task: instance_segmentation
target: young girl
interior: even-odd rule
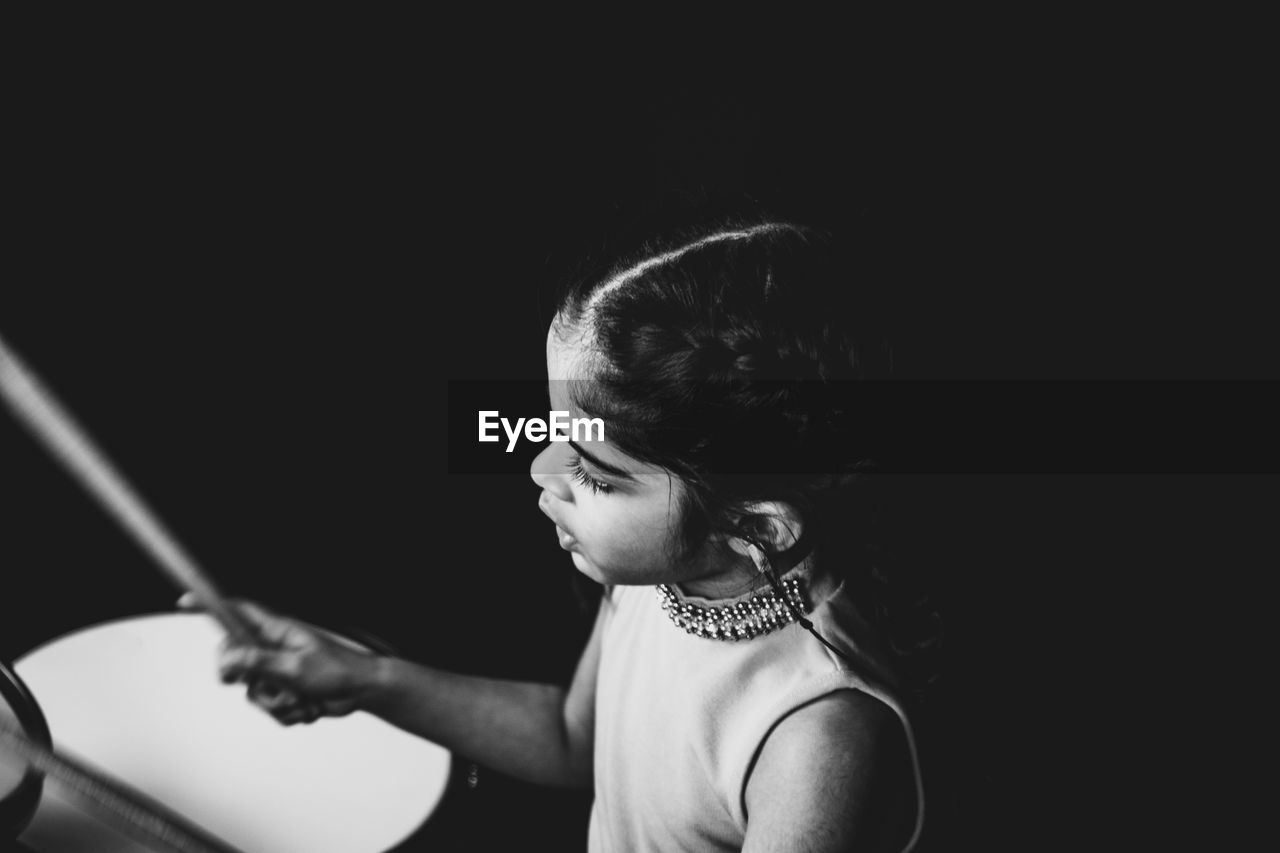
[[[901,851],[916,848],[923,824],[924,794],[915,734],[905,709],[913,676],[899,650],[928,641],[932,623],[894,606],[892,574],[870,546],[876,479],[850,450],[858,381],[886,376],[889,353],[857,339],[849,296],[859,285],[823,235],[790,224],[758,221],[694,230],[659,243],[568,289],[547,332],[546,351],[551,410],[604,420],[605,441],[549,442],[531,466],[539,505],[577,569],[605,589],[593,630],[569,687],[462,676],[399,658],[356,653],[299,623],[244,604],[261,634],[262,646],[226,648],[220,664],[224,681],[270,678],[286,691],[249,691],[254,700],[286,725],[362,709],[514,777],[554,786],[595,786],[588,847],[593,851]]]

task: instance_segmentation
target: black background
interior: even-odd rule
[[[543,342],[555,281],[644,214],[743,193],[787,215],[869,239],[896,276],[885,306],[904,377],[970,380],[1185,380],[1186,410],[1167,422],[1168,471],[1132,476],[1115,453],[1089,473],[917,476],[912,524],[921,556],[937,568],[951,639],[938,763],[957,784],[937,800],[939,849],[1047,849],[1067,840],[1114,850],[1161,832],[1220,840],[1246,806],[1232,785],[1252,730],[1223,723],[1220,708],[1249,704],[1255,579],[1277,564],[1266,536],[1276,514],[1274,453],[1260,424],[1237,419],[1276,386],[1232,383],[1277,377],[1276,345],[1260,296],[1268,278],[1246,255],[1259,230],[1246,166],[1257,125],[1236,90],[1193,51],[1160,56],[1080,48],[939,56],[925,49],[871,60],[828,43],[783,62],[767,50],[720,54],[696,45],[679,67],[658,47],[576,54],[565,47],[448,55],[360,38],[277,38],[196,51],[185,38],[104,46],[82,32],[23,64],[9,118],[8,225],[0,333],[51,386],[224,589],[341,628],[369,630],[409,656],[452,668],[511,678],[567,679],[589,623],[589,597],[536,506],[527,445],[499,473],[467,474],[449,466],[460,436],[445,431],[449,382],[542,378]],[[39,643],[104,619],[168,609],[177,595],[149,561],[9,417],[0,418],[1,652],[8,661]],[[483,768],[475,790],[459,784],[417,842],[432,848],[509,849],[515,844],[582,849],[587,796],[538,790]]]

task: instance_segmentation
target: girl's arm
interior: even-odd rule
[[[322,715],[339,716],[358,709],[374,714],[390,723],[515,778],[548,785],[582,787],[591,785],[596,678],[599,661],[604,601],[570,686],[510,681],[447,672],[395,657],[380,657],[352,649],[304,623],[277,616],[253,604],[239,604],[240,611],[255,625],[264,645],[257,647],[230,647],[223,652],[219,663],[223,681],[248,681],[252,700],[285,724],[309,722]]]
[[[914,828],[915,791],[912,763],[904,732],[895,712],[878,700],[862,691],[840,690],[803,707],[782,720],[768,736],[746,783],[747,830],[743,853],[778,851],[885,853],[902,851]]]

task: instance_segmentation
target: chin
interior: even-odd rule
[[[588,561],[581,553],[576,552],[572,552],[571,557],[574,566],[583,574],[597,583],[606,584],[610,583],[593,564]]]
[[[671,581],[661,576],[654,577],[641,573],[622,571],[620,575],[617,570],[603,570],[596,564],[590,561],[581,554],[575,551],[571,555],[572,561],[579,572],[597,583],[608,586],[649,586]]]

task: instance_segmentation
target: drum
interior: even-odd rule
[[[41,794],[43,777],[14,756],[0,753],[0,843],[13,838],[27,825],[38,804]],[[45,719],[24,683],[11,668],[0,662],[0,717],[26,734],[28,738],[46,746],[51,743]]]
[[[43,710],[56,750],[76,757],[155,800],[234,847],[250,853],[385,853],[421,828],[443,797],[450,775],[451,754],[441,746],[407,733],[363,712],[286,728],[246,700],[243,685],[223,685],[216,675],[216,657],[223,630],[204,614],[166,613],[115,621],[79,631],[44,645],[15,661],[14,668]],[[145,848],[114,829],[52,777],[19,840],[41,853],[137,853]]]

